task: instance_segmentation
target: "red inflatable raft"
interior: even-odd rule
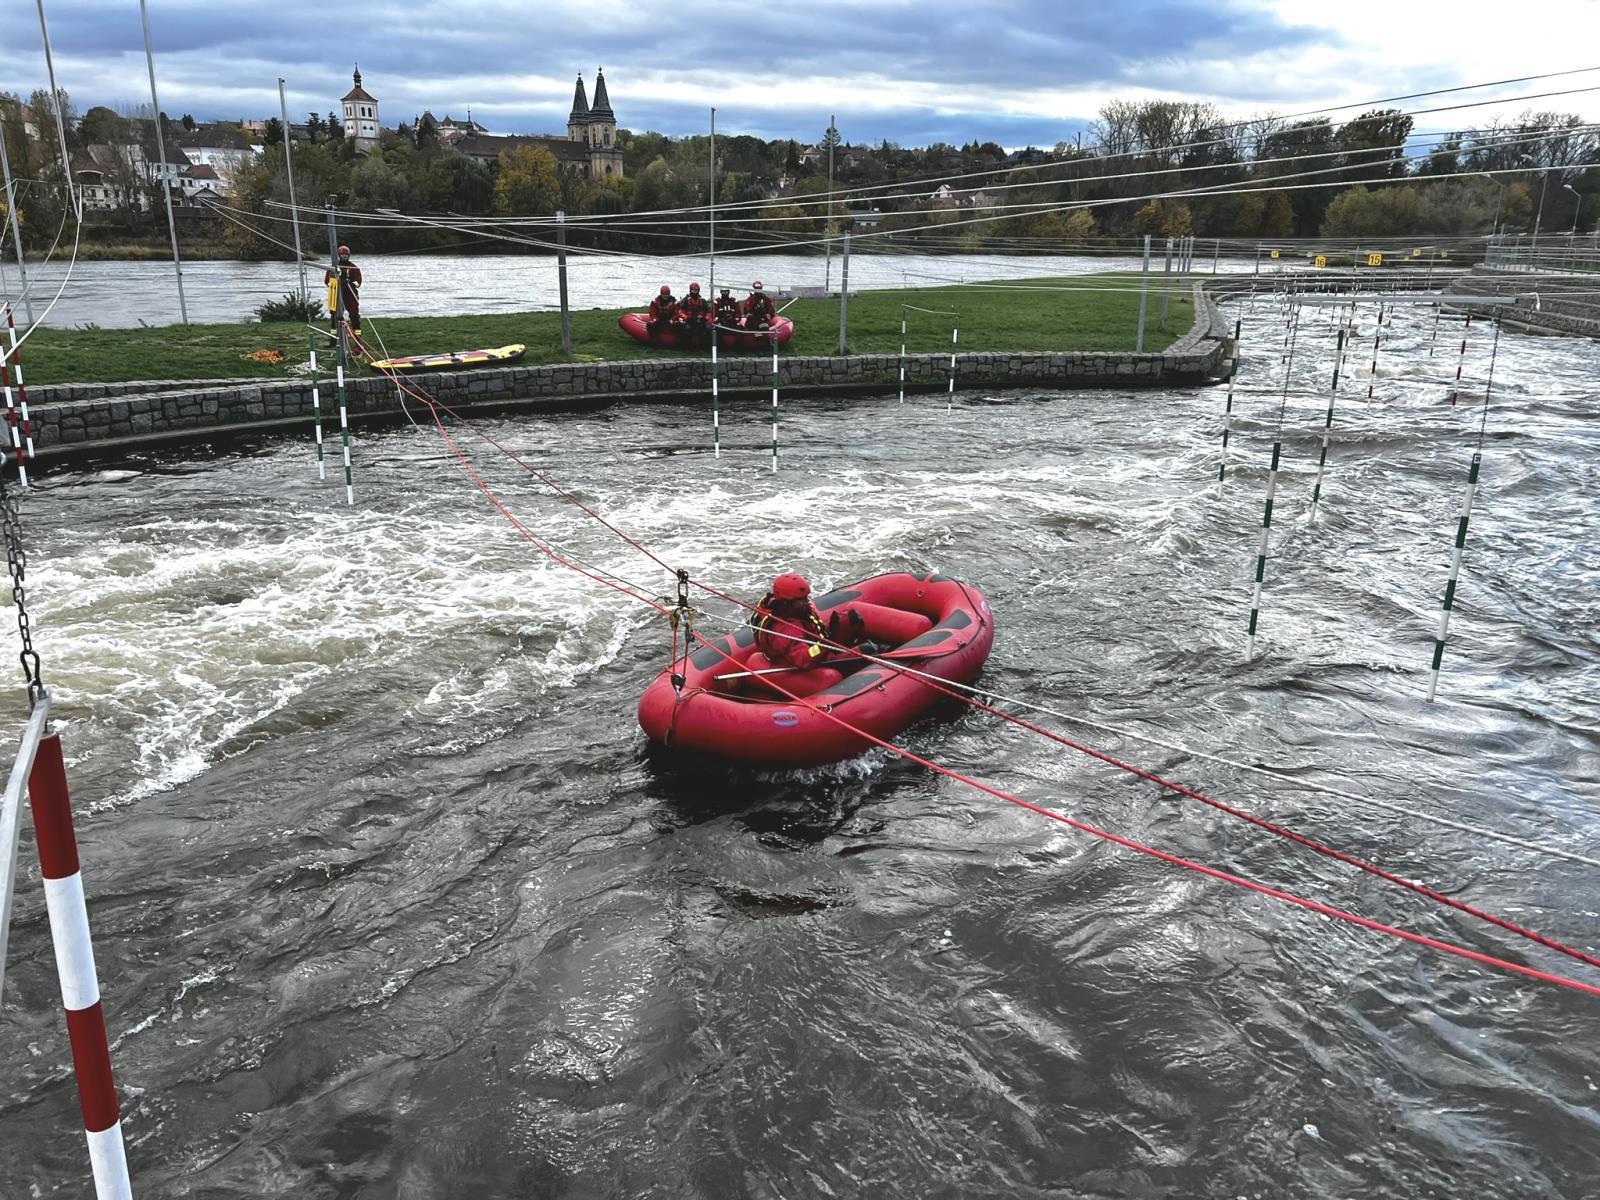
[[[639,704],[639,722],[650,738],[671,748],[773,767],[810,767],[847,759],[866,751],[872,743],[825,715],[829,713],[868,733],[890,740],[933,707],[943,695],[912,675],[870,662],[844,661],[805,671],[786,671],[764,678],[717,679],[744,671],[744,664],[756,650],[753,631],[746,626],[690,653],[681,695],[675,692],[669,667],[648,686]],[[993,647],[994,627],[989,603],[977,589],[941,575],[893,573],[844,586],[814,600],[825,622],[832,612],[854,609],[865,623],[864,639],[892,647],[876,656],[952,682],[969,683],[976,677]],[[766,685],[765,678],[805,698],[794,701]]]
[[[770,331],[745,331],[736,333],[722,332],[720,345],[726,348],[754,350],[769,348],[771,344],[771,335],[775,334],[779,345],[786,344],[792,336],[794,327],[791,320],[781,316],[775,318]],[[619,325],[628,335],[641,342],[666,348],[681,348],[694,349],[702,347],[686,343],[682,329],[670,328],[653,339],[648,331],[648,317],[646,313],[634,312],[619,316]],[[709,350],[709,341],[704,341],[702,346]]]

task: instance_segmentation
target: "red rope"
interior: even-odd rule
[[[1600,987],[1505,960],[1384,923],[1161,850],[1039,806],[956,772],[859,728],[823,707],[817,707],[772,679],[768,682],[789,698],[868,741],[946,777],[1077,830],[1195,872],[1334,918],[1478,963],[1600,997]],[[1179,794],[1186,795],[1425,896],[1596,966],[1600,960],[1488,913],[1390,873],[1356,858],[1112,757],[930,681],[921,680],[929,686]],[[449,449],[474,483],[527,541],[557,562],[665,614],[669,611],[657,601],[595,574],[567,560],[529,531],[488,487],[444,425],[438,413],[450,408],[406,387],[391,374],[398,387],[426,405]],[[686,636],[716,650],[730,664],[738,660],[700,634],[686,630]],[[492,439],[474,430],[508,456],[516,458]]]

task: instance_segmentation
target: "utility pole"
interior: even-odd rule
[[[555,213],[557,225],[558,255],[558,287],[561,321],[563,355],[568,362],[572,360],[572,348],[568,291],[567,258],[567,246],[564,210]]]
[[[1143,353],[1145,331],[1151,240],[1151,235],[1145,233],[1144,237],[1138,325],[1136,343],[1136,353]]]
[[[839,347],[838,353],[843,357],[847,352],[848,308],[848,278],[850,251],[850,235],[847,230],[843,235],[842,248],[842,260]]]
[[[182,324],[188,324],[180,255],[171,196],[171,186],[164,146],[164,137],[161,127],[161,111],[158,100],[146,4],[146,0],[140,0],[140,10],[151,90],[153,114],[158,150],[158,156],[173,256]]]
[[[709,173],[709,256],[708,295],[714,298],[716,294],[715,267],[716,180],[716,159],[715,150],[716,110],[713,106],[710,110]],[[713,329],[713,342],[718,335]]]
[[[308,295],[305,261],[302,251],[293,167],[290,130],[284,90],[285,80],[280,76],[277,81],[280,98],[280,111],[289,195],[293,225],[293,233],[302,304],[307,303]]]
[[[836,118],[830,114],[830,124],[827,135],[828,145],[828,166],[827,221],[825,232],[825,291],[831,290],[831,247],[833,204],[834,170],[834,146],[837,140]]]

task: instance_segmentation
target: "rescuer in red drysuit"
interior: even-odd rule
[[[669,285],[664,284],[660,287],[658,295],[650,302],[647,323],[647,331],[652,338],[657,337],[675,324],[678,318],[678,304],[672,293]]]
[[[859,656],[832,647],[856,643],[864,632],[861,618],[852,610],[842,618],[837,612],[825,625],[811,601],[809,582],[801,575],[786,572],[775,579],[770,592],[760,603],[750,623],[755,630],[756,652],[746,661],[745,669],[753,673],[787,667],[768,676],[750,674],[751,691],[781,697],[811,695],[836,685],[845,675],[832,664],[845,659],[856,661]],[[860,653],[877,654],[880,648],[870,642],[860,642]]]
[[[752,285],[752,293],[744,303],[744,328],[752,330],[764,330],[770,328],[775,318],[775,311],[771,300],[765,295],[761,281],[757,280]]]
[[[725,336],[729,331],[739,329],[742,318],[742,312],[738,301],[733,298],[728,287],[723,287],[713,302],[713,312],[714,322],[719,328],[719,336]]]
[[[362,285],[362,271],[350,260],[350,248],[341,244],[338,248],[338,275],[330,268],[325,270],[324,284],[328,289],[329,300],[328,305],[329,317],[337,334],[337,307],[342,292],[343,307],[351,332],[359,337],[361,330],[359,291]]]
[[[686,339],[695,342],[709,342],[709,332],[707,321],[711,311],[711,307],[701,294],[699,282],[691,282],[688,293],[678,306],[679,319],[684,323]]]

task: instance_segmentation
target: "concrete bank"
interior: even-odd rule
[[[273,381],[202,381],[64,385],[29,389],[38,457],[107,456],[186,441],[306,429],[314,414],[309,379]],[[590,408],[619,402],[710,403],[710,366],[708,356],[670,359],[490,368],[407,376],[407,384],[460,412]],[[1144,354],[1079,352],[961,353],[956,360],[956,389],[1171,387],[1206,382],[1225,365],[1231,328],[1199,283],[1194,286],[1196,319],[1188,332],[1164,352]],[[898,390],[900,360],[895,354],[779,358],[781,400],[823,396],[891,394]],[[353,421],[366,422],[405,420],[401,395],[386,377],[365,376],[346,380],[346,402]],[[771,358],[739,356],[721,360],[721,392],[728,401],[766,397],[770,392]],[[907,356],[908,387],[920,392],[944,390],[949,375],[949,354]],[[323,379],[320,390],[324,424],[337,436],[337,396],[331,380]],[[414,414],[419,403],[406,400]]]

